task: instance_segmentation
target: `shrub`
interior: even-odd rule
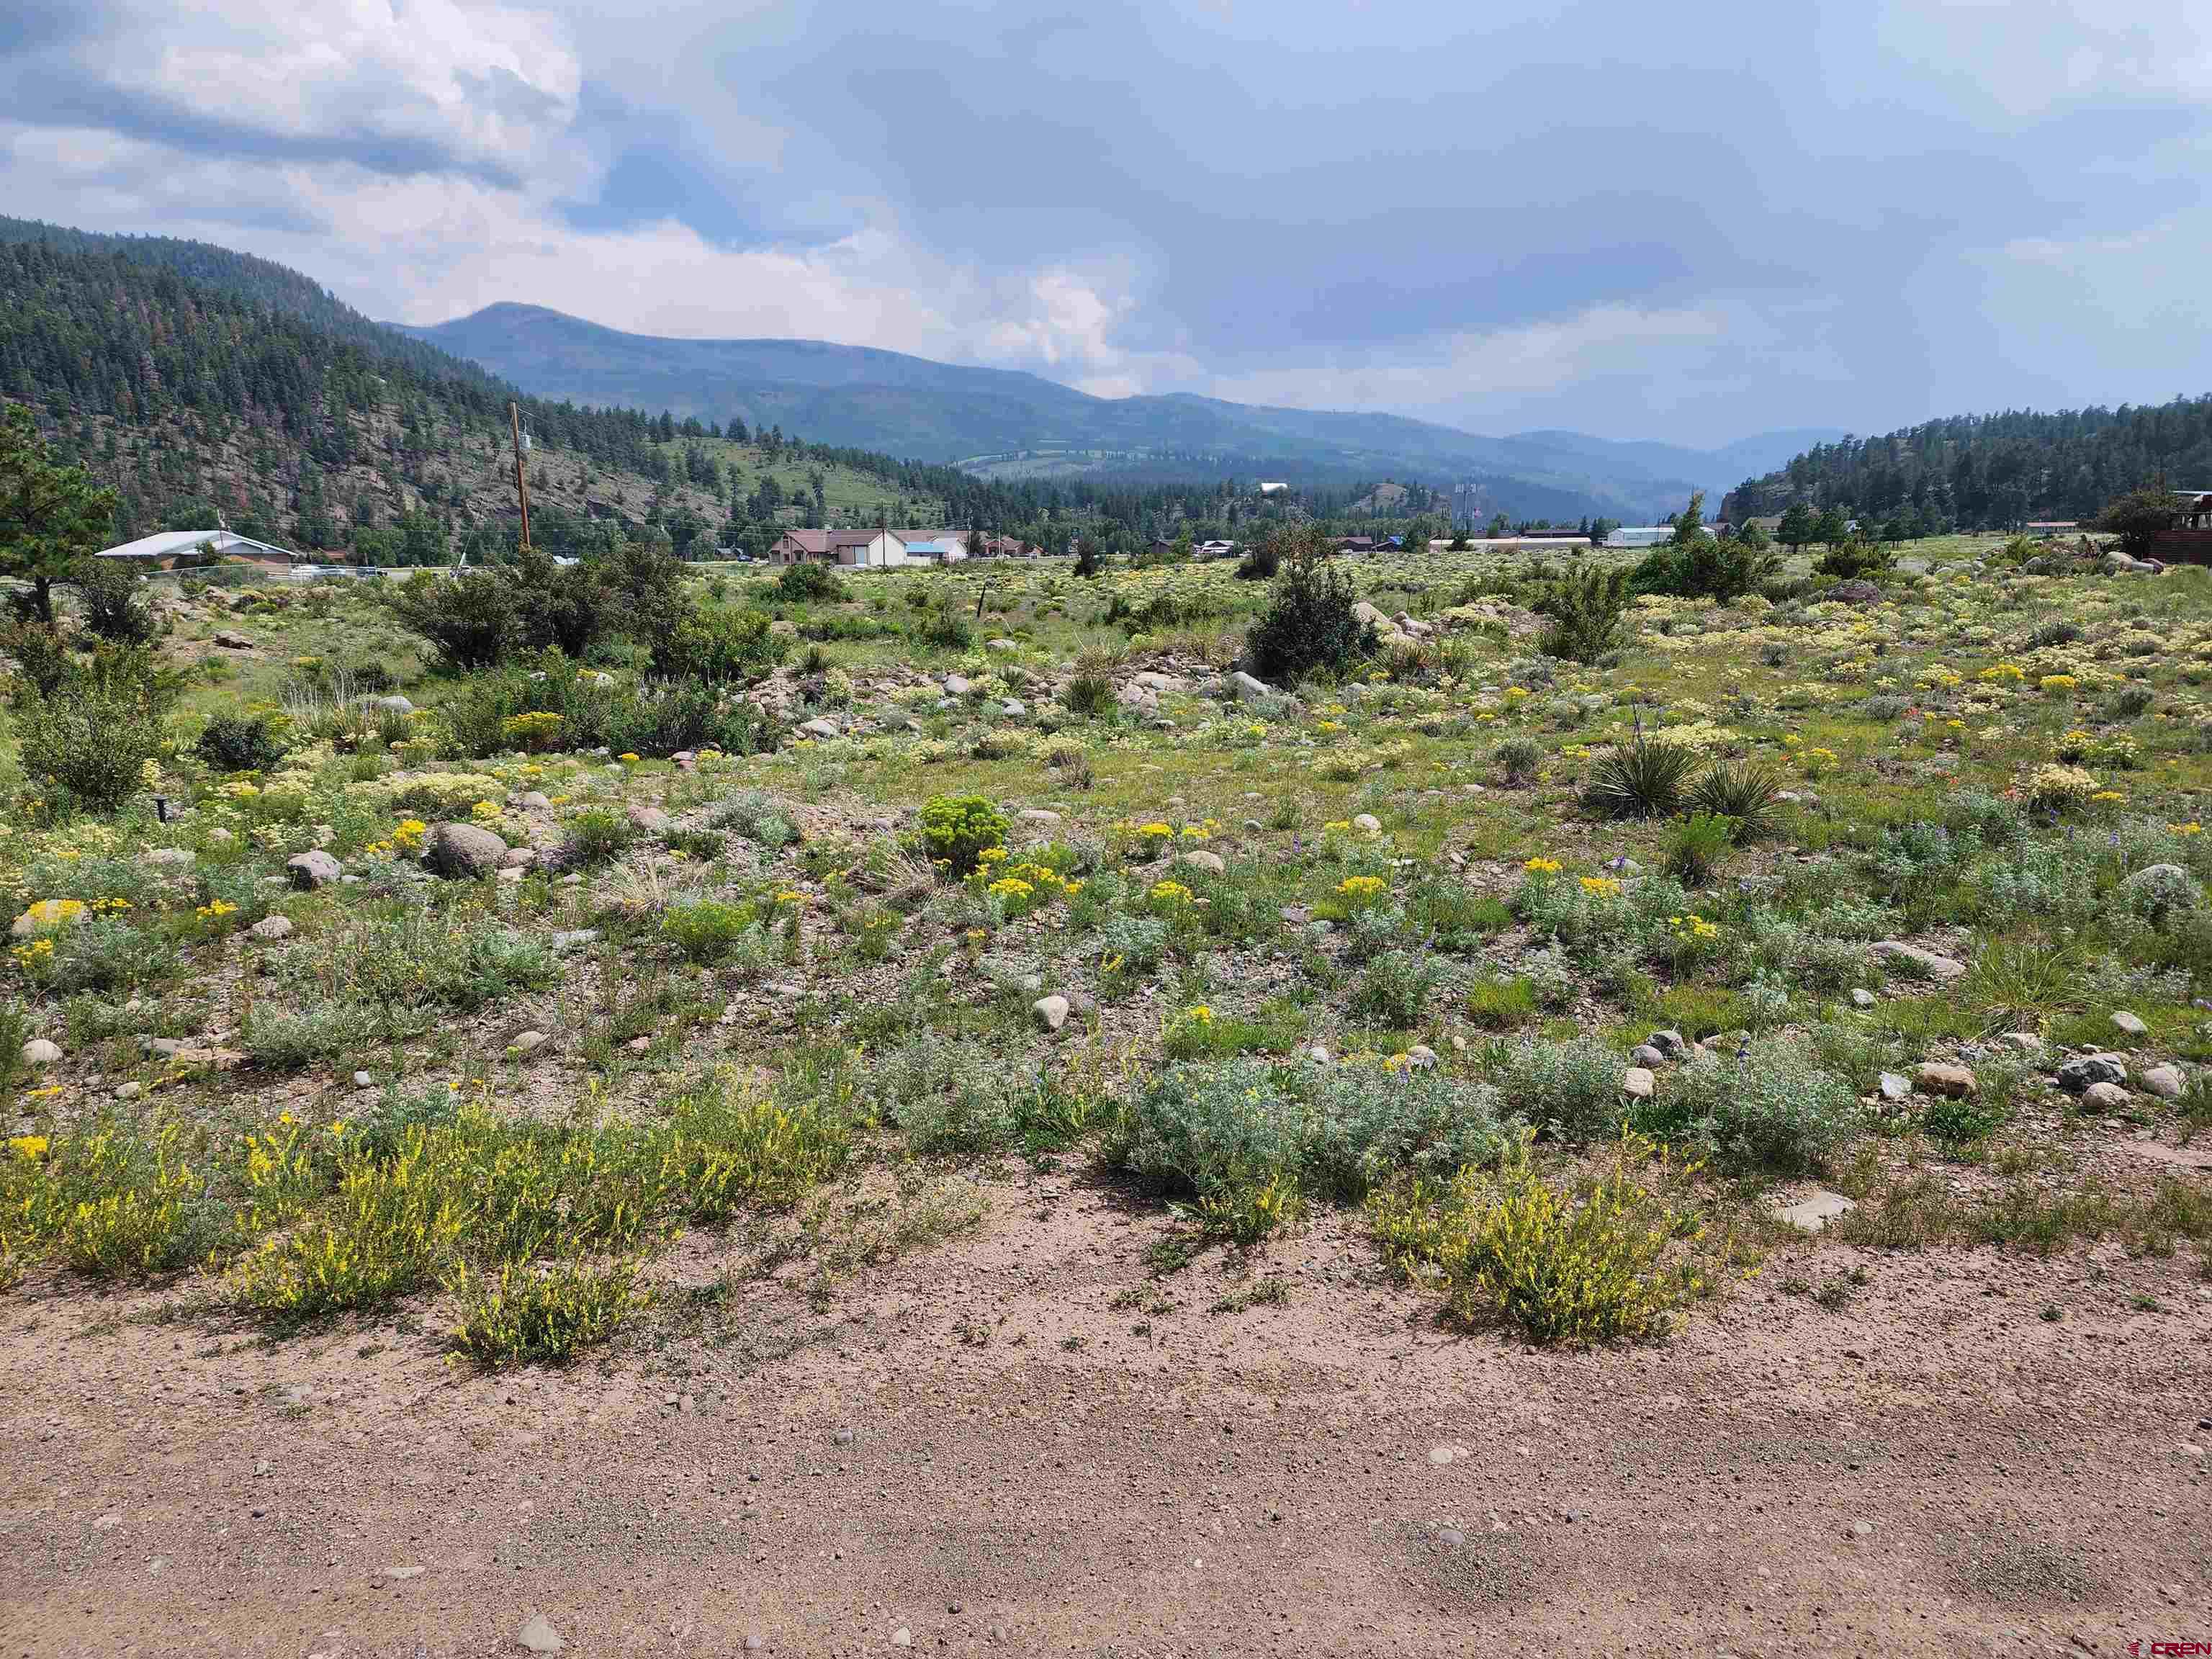
[[[1701,812],[1734,821],[1734,839],[1746,842],[1764,839],[1776,832],[1781,806],[1777,799],[1782,781],[1780,772],[1757,759],[1717,761],[1704,773],[1688,792],[1688,803]]]
[[[607,1341],[624,1317],[646,1299],[636,1285],[640,1264],[632,1257],[598,1265],[579,1257],[540,1270],[526,1263],[506,1262],[494,1278],[459,1270],[447,1285],[459,1303],[459,1315],[452,1334],[452,1347],[489,1369],[535,1362],[563,1364],[580,1349]]]
[[[1665,1167],[1650,1142],[1628,1133],[1601,1176],[1584,1189],[1552,1187],[1534,1170],[1526,1136],[1517,1141],[1495,1177],[1464,1170],[1444,1188],[1421,1181],[1370,1200],[1369,1218],[1387,1255],[1407,1277],[1434,1275],[1441,1280],[1449,1317],[1468,1324],[1493,1310],[1516,1323],[1533,1341],[1574,1346],[1658,1337],[1668,1330],[1673,1311],[1703,1290],[1695,1266],[1677,1257],[1676,1240],[1695,1236],[1695,1213],[1675,1209],[1654,1191],[1653,1166]]]
[[[837,601],[844,598],[842,581],[830,568],[818,563],[803,561],[783,568],[773,587],[776,598],[786,602]]]
[[[1436,975],[1421,957],[1401,950],[1389,950],[1374,958],[1353,994],[1349,1010],[1352,1017],[1392,1030],[1407,1030],[1419,1024],[1436,982]]]
[[[140,597],[138,579],[115,563],[94,559],[82,561],[76,578],[83,608],[85,627],[95,638],[121,646],[150,645],[161,632],[160,626]]]
[[[481,570],[447,574],[425,572],[411,577],[392,593],[389,601],[399,622],[429,644],[449,670],[464,672],[495,666],[502,661],[519,637],[520,608],[517,585],[505,572]]]
[[[77,1272],[101,1278],[137,1278],[173,1270],[205,1258],[222,1236],[221,1218],[182,1127],[173,1123],[154,1123],[105,1116],[52,1143],[43,1158],[25,1158],[13,1146],[0,1149],[9,1164],[0,1181],[13,1224]]]
[[[1525,785],[1534,778],[1541,763],[1544,751],[1538,741],[1525,736],[1513,736],[1501,742],[1493,753],[1493,763],[1506,782],[1515,786]]]
[[[1696,752],[1684,745],[1639,735],[1631,744],[1617,745],[1595,758],[1582,793],[1584,805],[1604,818],[1644,818],[1670,816],[1679,810],[1687,782],[1697,764]]]
[[[716,828],[726,828],[772,853],[798,839],[798,834],[785,810],[763,791],[745,789],[714,807],[710,820]]]
[[[197,754],[214,770],[228,773],[266,770],[275,767],[289,750],[274,734],[264,720],[256,716],[217,715],[211,719],[194,745]]]
[[[1773,554],[1740,538],[1694,534],[1688,538],[1652,549],[1631,575],[1630,585],[1636,592],[1731,599],[1752,592],[1777,572],[1779,562]]]
[[[1071,679],[1063,695],[1062,702],[1072,713],[1086,718],[1104,715],[1113,712],[1117,703],[1110,679],[1102,674],[1079,672]]]
[[[1659,1094],[1636,1105],[1630,1116],[1634,1128],[1670,1144],[1686,1145],[1732,1163],[1782,1170],[1814,1167],[1823,1162],[1858,1125],[1857,1095],[1848,1080],[1822,1066],[1796,1042],[1778,1038],[1751,1042],[1741,1060],[1705,1055],[1670,1072]]]
[[[1349,579],[1325,561],[1301,556],[1285,567],[1273,586],[1267,609],[1247,632],[1246,657],[1252,673],[1272,683],[1289,684],[1322,669],[1340,674],[1377,649],[1376,630],[1354,615],[1355,597]]]
[[[1626,644],[1629,596],[1629,572],[1619,568],[1607,570],[1593,568],[1555,584],[1536,606],[1550,618],[1538,647],[1547,656],[1591,665]]]
[[[981,852],[1003,844],[1011,822],[991,801],[979,795],[931,797],[920,811],[920,832],[922,844],[932,861],[945,864],[954,878],[964,877],[976,867]]]
[[[1686,883],[1702,884],[1712,875],[1729,850],[1737,828],[1736,820],[1701,811],[1668,823],[1661,846],[1662,862],[1668,872]]]
[[[1579,1142],[1605,1138],[1615,1133],[1620,1121],[1619,1087],[1623,1062],[1610,1049],[1592,1039],[1578,1038],[1564,1043],[1540,1041],[1516,1045],[1492,1043],[1492,1074],[1508,1108],[1535,1126],[1547,1127],[1567,1139]]]
[[[787,641],[772,632],[770,618],[763,611],[717,606],[691,609],[667,636],[653,643],[653,663],[658,673],[718,684],[753,682],[765,678],[784,656]],[[813,566],[792,566],[787,570],[819,569]]]
[[[2098,528],[2118,533],[2124,551],[2139,556],[2149,551],[2160,536],[2179,521],[2181,501],[2178,495],[2161,486],[2132,490],[2109,502],[2098,520]]]
[[[1468,1013],[1474,1024],[1491,1030],[1507,1030],[1533,1023],[1539,1018],[1536,988],[1533,981],[1524,975],[1505,980],[1479,979],[1468,992]]]
[[[22,769],[33,780],[51,779],[93,811],[111,811],[144,787],[143,767],[161,750],[175,686],[143,650],[114,648],[97,652],[89,665],[72,672],[52,691],[42,696],[27,688],[15,702],[15,720]]]
[[[672,1103],[672,1117],[659,1151],[659,1176],[696,1221],[718,1222],[747,1206],[791,1209],[810,1192],[842,1170],[853,1154],[852,1125],[838,1103],[813,1094],[781,1102],[746,1088],[736,1072],[725,1068],[691,1085]]]
[[[622,811],[607,807],[590,807],[574,813],[565,824],[561,861],[565,865],[587,867],[608,863],[637,840],[638,830]]]
[[[1855,538],[1828,547],[1814,564],[1815,574],[1843,580],[1881,580],[1893,573],[1896,555],[1893,546]]]

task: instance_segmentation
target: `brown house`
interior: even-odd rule
[[[769,545],[766,556],[769,562],[779,565],[789,565],[804,562],[836,562],[836,556],[831,544],[832,532],[822,529],[796,528],[787,531]]]

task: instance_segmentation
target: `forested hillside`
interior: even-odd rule
[[[2156,405],[1947,418],[1870,439],[1850,438],[1813,447],[1778,471],[1746,483],[1727,497],[1724,517],[1779,514],[1793,503],[1839,507],[1861,517],[1886,522],[1910,513],[1922,529],[2003,528],[2035,520],[2088,520],[2118,495],[2164,476],[2170,487],[2212,487],[2212,395]]]
[[[951,526],[1000,532],[1113,520],[1132,537],[1210,509],[1218,492],[1204,487],[1110,489],[1083,482],[997,484],[958,471],[759,431],[526,398],[482,369],[370,322],[292,270],[199,243],[90,234],[16,221],[0,221],[0,396],[33,407],[64,452],[118,489],[116,538],[210,524],[219,507],[235,528],[303,549],[355,553],[383,563],[443,562],[457,546],[496,556],[516,539],[507,401],[517,398],[535,445],[530,463],[534,539],[557,551],[613,533],[665,533],[679,552],[696,556],[719,543],[759,546],[789,522]]]

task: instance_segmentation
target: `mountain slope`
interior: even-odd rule
[[[1432,484],[1480,481],[1494,506],[1514,516],[1649,518],[1680,507],[1693,487],[1717,492],[1751,465],[1772,465],[1829,433],[1773,434],[1711,453],[1659,444],[1614,444],[1569,433],[1533,433],[1498,440],[1398,416],[1251,406],[1183,393],[1103,399],[1027,373],[939,363],[897,353],[811,341],[761,339],[689,340],[628,334],[538,307],[502,303],[444,324],[402,331],[476,362],[544,396],[590,404],[664,408],[707,419],[787,427],[828,441],[1018,475],[1037,470],[1037,452],[1105,452],[1068,458],[1060,470],[1095,469],[1182,457],[1191,472],[1277,473],[1303,482],[1410,474]]]
[[[2163,476],[2175,487],[2212,488],[2212,395],[2155,405],[1944,418],[1878,436],[1818,445],[1743,483],[1730,494],[1731,514],[1777,514],[1795,501],[1828,506],[1883,521],[1910,511],[1924,526],[2005,526],[2036,519],[2087,520],[2115,496]]]

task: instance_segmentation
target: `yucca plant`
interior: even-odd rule
[[[1586,807],[1601,817],[1617,819],[1669,817],[1678,811],[1697,758],[1694,751],[1683,745],[1650,739],[1639,733],[1632,742],[1617,746],[1595,759],[1582,795]]]
[[[1764,839],[1775,832],[1781,812],[1777,797],[1783,780],[1778,770],[1757,759],[1717,761],[1698,779],[1689,793],[1689,803],[1699,811],[1735,820],[1735,839],[1741,843]]]

